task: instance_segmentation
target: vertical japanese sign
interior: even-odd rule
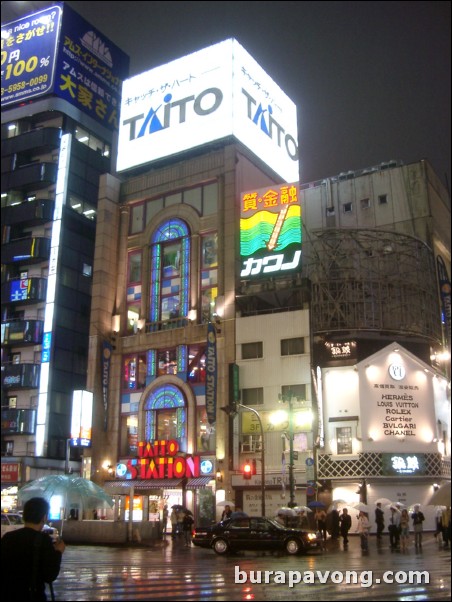
[[[241,279],[252,279],[287,274],[301,269],[301,248],[302,234],[301,211],[298,184],[282,184],[263,189],[259,189],[242,193],[241,198],[240,243],[240,253],[242,262]]]
[[[15,21],[2,25],[1,36],[1,100],[2,108],[17,102],[22,102],[53,91],[54,77],[58,36],[61,23],[62,10],[61,6],[52,6],[43,10],[21,18]]]
[[[110,373],[110,369],[112,349],[112,345],[107,341],[103,341],[102,346],[101,362],[102,396],[104,411],[104,430],[107,431],[108,407],[109,379]]]
[[[209,424],[214,424],[216,421],[216,406],[217,384],[217,353],[216,330],[214,325],[209,321],[207,336],[206,365],[206,382],[205,386],[206,408],[207,417]]]

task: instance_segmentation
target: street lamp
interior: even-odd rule
[[[294,409],[293,405],[294,401],[301,402],[302,406],[306,401],[299,397],[294,396],[290,391],[287,395],[283,394],[279,395],[279,402],[288,403],[288,427],[289,453],[289,501],[288,505],[291,509],[296,506],[295,495],[294,460],[295,455],[294,450]],[[299,429],[301,430],[309,429],[308,423],[310,422],[310,430],[312,427],[312,416],[311,412],[307,413],[303,412],[302,424],[304,425]]]
[[[288,435],[289,443],[289,500],[288,507],[292,508],[296,506],[295,497],[294,467],[294,440],[293,417],[293,397],[291,393],[287,395],[280,395],[279,397],[280,401],[288,403],[289,407],[288,423],[289,431]]]
[[[237,413],[237,410],[234,408],[241,408],[251,412],[257,417],[261,434],[261,503],[261,513],[264,518],[265,516],[265,451],[264,434],[262,422],[261,418],[257,410],[253,408],[247,406],[236,402],[233,407],[222,407],[221,409],[227,413],[230,417],[234,417]]]

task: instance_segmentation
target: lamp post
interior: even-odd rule
[[[291,393],[287,395],[280,395],[280,401],[287,402],[289,406],[288,421],[289,431],[288,435],[289,443],[289,500],[288,506],[292,508],[296,506],[295,497],[294,463],[294,436],[293,413],[293,397]]]
[[[247,406],[236,402],[233,407],[226,407],[220,408],[224,411],[231,417],[235,416],[237,412],[234,408],[241,408],[251,412],[257,417],[261,434],[261,502],[261,513],[264,518],[265,516],[265,451],[264,434],[262,422],[260,415],[256,409]]]

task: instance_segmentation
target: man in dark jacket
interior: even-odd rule
[[[49,510],[49,504],[44,498],[31,498],[24,506],[23,517],[25,525],[22,529],[6,533],[1,540],[1,559],[3,576],[2,583],[2,597],[5,602],[46,601],[47,599],[45,591],[46,583],[52,583],[58,576],[65,545],[63,541],[53,542],[49,535],[41,532],[46,521]]]
[[[348,548],[348,534],[352,524],[351,517],[348,513],[347,508],[344,508],[339,518],[341,536],[343,537],[343,541],[344,549]]]
[[[377,540],[380,541],[382,540],[382,534],[384,530],[385,525],[384,516],[384,512],[381,507],[381,503],[379,501],[376,505],[375,514],[375,520],[377,527]]]

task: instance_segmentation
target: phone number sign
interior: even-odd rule
[[[29,99],[53,91],[55,61],[62,11],[61,6],[52,6],[43,10],[6,24],[2,26],[1,49],[1,99],[2,107]]]

